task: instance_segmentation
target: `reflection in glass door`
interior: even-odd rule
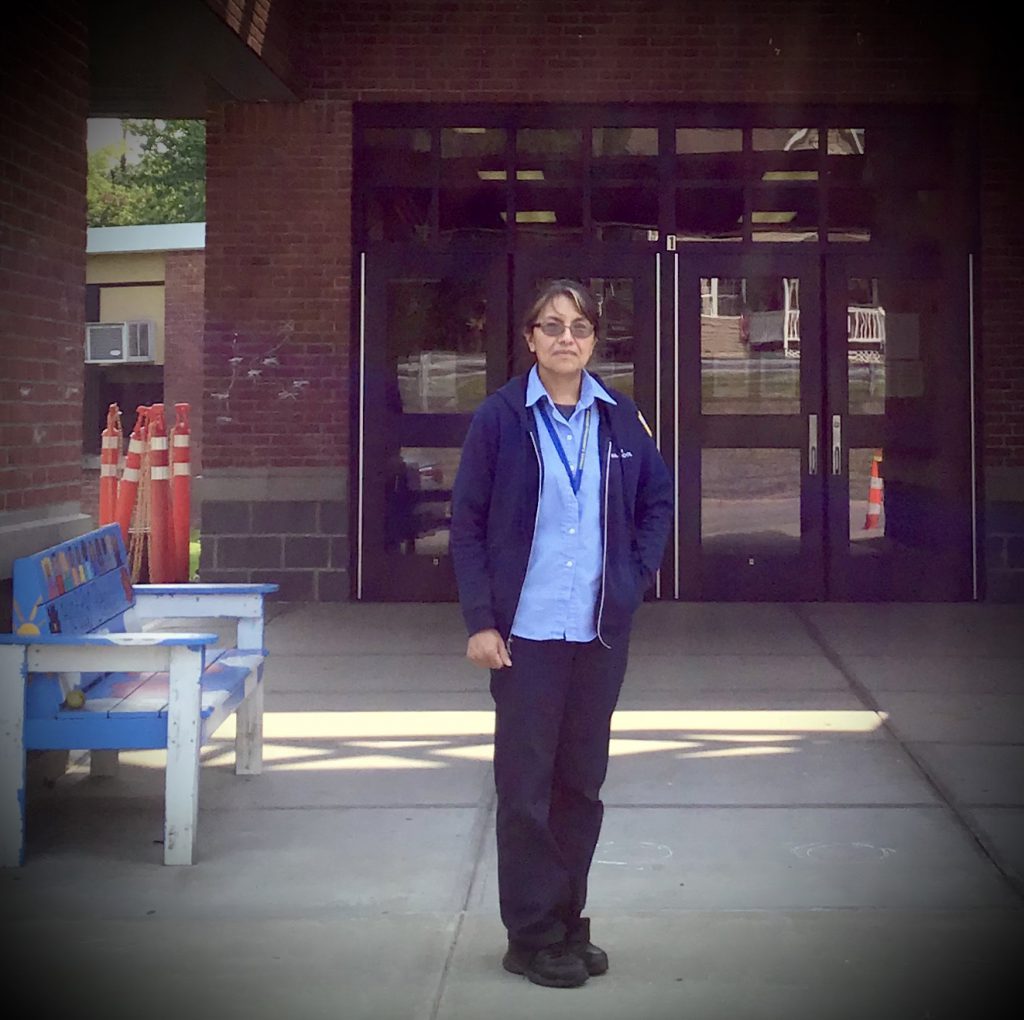
[[[821,542],[821,480],[817,450],[820,425],[819,284],[814,261],[782,255],[737,257],[706,256],[679,267],[680,398],[679,597],[728,600],[820,598],[823,590]]]
[[[469,251],[434,255],[407,251],[387,254],[377,251],[364,267],[361,348],[356,586],[356,597],[397,601],[447,601],[456,597],[448,545],[452,487],[470,417],[485,396],[503,382],[507,374],[505,257]]]
[[[679,269],[680,395],[679,589],[681,598],[724,600],[952,600],[972,597],[974,559],[967,284],[938,259],[894,260],[871,256],[835,255],[826,257],[824,320],[819,313],[818,258],[702,258]]]
[[[973,597],[972,481],[970,415],[971,368],[968,339],[967,280],[937,259],[887,260],[835,256],[828,261],[828,391],[834,439],[828,481],[828,535],[831,589],[834,597],[861,600],[953,600]]]

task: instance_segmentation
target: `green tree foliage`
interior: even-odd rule
[[[205,122],[196,120],[141,120],[122,122],[123,142],[90,153],[88,167],[88,213],[90,226],[109,226],[164,223],[199,222],[205,220]],[[129,135],[134,136],[138,146],[138,159],[128,159],[126,142]]]

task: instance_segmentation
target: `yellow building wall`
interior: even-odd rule
[[[165,289],[162,282],[155,285],[139,285],[139,281],[147,283],[164,280],[164,256],[159,253],[89,256],[87,263],[86,283],[100,285],[100,306],[99,313],[101,322],[115,322],[146,319],[155,323],[152,350],[155,364],[163,364],[165,360],[164,327],[165,309]],[[131,283],[131,286],[105,286],[103,285]]]
[[[103,254],[87,256],[86,279],[87,284],[119,283],[124,282],[146,282],[165,281],[165,258],[163,252],[149,253]]]

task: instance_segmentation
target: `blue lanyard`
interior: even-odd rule
[[[578,495],[582,478],[582,474],[590,427],[592,406],[586,409],[584,419],[584,426],[577,467],[575,473],[569,463],[567,457],[544,405],[541,400],[537,405],[553,444],[566,471],[574,495]]]

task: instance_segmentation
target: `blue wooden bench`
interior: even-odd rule
[[[25,753],[31,750],[89,750],[93,774],[108,774],[116,767],[118,750],[166,748],[164,855],[165,864],[193,864],[198,808],[200,750],[226,718],[236,713],[236,774],[258,774],[262,768],[262,736],[264,636],[264,596],[277,590],[277,584],[229,584],[132,585],[120,529],[114,523],[15,562],[13,572],[14,632],[0,637],[0,866],[24,863]],[[217,634],[147,631],[143,622],[175,619],[224,618],[237,620],[237,648],[215,648]]]

